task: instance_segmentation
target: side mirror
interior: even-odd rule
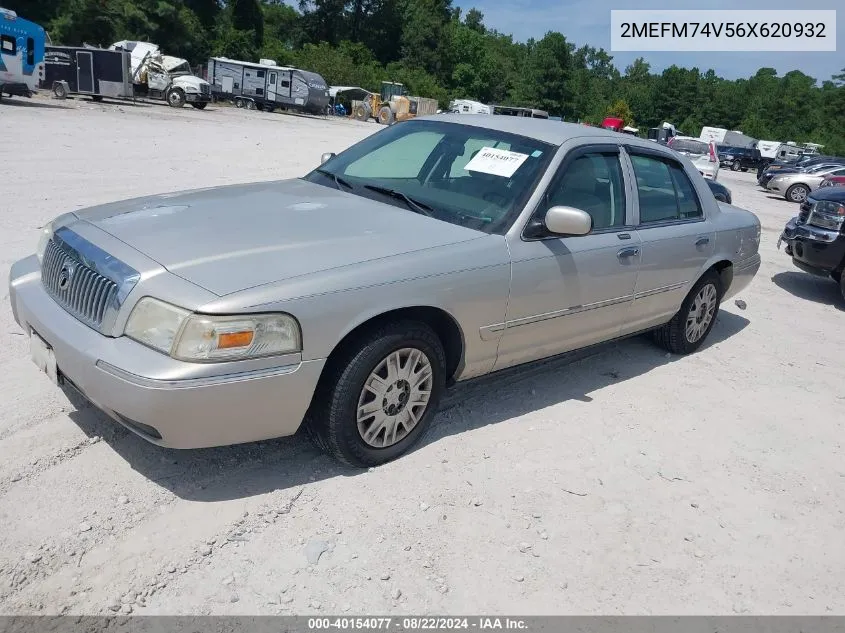
[[[337,155],[333,152],[329,152],[327,153],[323,153],[321,157],[320,162],[321,165],[325,163]]]
[[[547,229],[553,233],[565,235],[586,235],[592,230],[592,217],[584,211],[576,208],[564,206],[554,206],[547,210],[544,222]]]

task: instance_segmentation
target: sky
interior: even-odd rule
[[[547,31],[558,31],[577,46],[587,45],[604,48],[613,58],[613,62],[620,71],[640,55],[651,65],[651,70],[658,73],[672,64],[689,68],[697,67],[703,72],[711,68],[720,76],[730,79],[752,76],[761,67],[773,67],[782,75],[792,70],[799,70],[821,82],[842,71],[845,66],[845,5],[839,0],[808,0],[800,2],[793,0],[711,0],[595,0],[453,0],[453,6],[460,6],[464,13],[474,7],[483,12],[485,25],[502,33],[512,34],[517,41],[525,41],[530,38],[541,39]],[[770,9],[837,9],[837,52],[630,52],[612,52],[610,38],[610,17],[612,9],[748,9],[760,11],[760,21],[764,21]]]

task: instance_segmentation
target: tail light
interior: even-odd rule
[[[709,162],[717,162],[717,158],[715,148],[715,144],[711,141],[709,144]]]

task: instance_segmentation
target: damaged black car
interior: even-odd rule
[[[842,274],[845,267],[845,186],[836,186],[813,191],[801,205],[799,215],[791,219],[786,225],[777,243],[777,248],[780,249],[781,243],[785,243],[785,253],[790,255],[795,266],[804,271],[814,275],[833,278],[839,285],[845,299],[845,279]]]

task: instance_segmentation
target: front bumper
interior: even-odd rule
[[[839,268],[845,258],[845,236],[837,232],[798,223],[798,217],[789,220],[777,242],[778,251],[782,243],[786,243],[785,252],[792,257],[793,263],[800,269],[812,274],[822,276],[828,276],[835,270]]]
[[[202,102],[209,103],[213,100],[210,93],[196,93],[186,92],[185,94],[187,103],[200,103]]]
[[[59,385],[64,389],[74,389],[116,421],[152,443],[171,448],[186,449],[228,445],[292,435],[297,431],[306,413],[324,364],[324,360],[297,362],[267,369],[192,378],[167,378],[181,374],[191,364],[177,361],[124,337],[112,338],[101,335],[74,318],[51,299],[42,286],[37,258],[32,256],[14,264],[10,272],[10,300],[15,320],[27,334],[36,333],[48,345]]]

